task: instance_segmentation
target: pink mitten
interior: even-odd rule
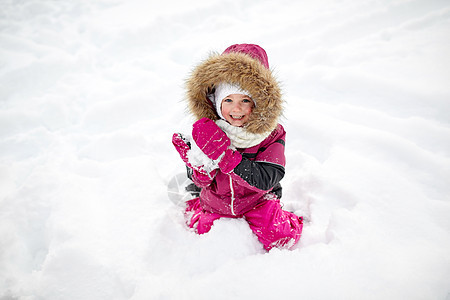
[[[182,159],[185,163],[187,165],[192,169],[192,165],[189,163],[187,153],[190,149],[190,147],[189,142],[185,139],[183,137],[180,133],[174,133],[172,138],[172,142],[179,154]]]
[[[234,168],[240,163],[242,159],[242,155],[237,151],[234,151],[230,149],[227,149],[218,164],[219,167],[221,171],[227,174],[228,174],[233,171]]]
[[[215,160],[220,157],[229,146],[230,146],[231,142],[225,133],[217,126],[215,122],[207,118],[203,118],[194,123],[193,128],[192,135],[194,140],[197,145],[210,159]]]
[[[193,174],[199,182],[203,184],[210,183],[212,178],[216,175],[216,170],[212,170],[211,172],[206,171],[203,166],[197,166],[190,163],[188,156],[188,151],[191,149],[190,144],[187,139],[186,139],[179,133],[174,133],[172,138],[172,142],[179,154],[182,159],[189,168],[193,169]]]

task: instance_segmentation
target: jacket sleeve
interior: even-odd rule
[[[266,143],[259,148],[257,153],[253,154],[243,153],[242,161],[240,163],[233,171],[238,181],[242,180],[251,187],[266,191],[270,190],[278,184],[284,176],[285,172],[285,157],[284,153],[285,145],[285,132],[282,126],[280,124],[274,133],[271,142]],[[248,155],[254,157],[254,160],[246,157]]]
[[[216,174],[216,170],[213,170],[209,175],[203,174],[199,172],[194,169],[189,168],[191,167],[186,166],[187,170],[187,177],[192,180],[197,187],[202,188],[203,188],[210,185],[214,179],[214,178]]]
[[[234,173],[237,175],[251,186],[258,188],[258,189],[267,191],[272,189],[276,185],[279,183],[284,176],[285,172],[285,168],[283,166],[271,163],[265,162],[255,162],[243,157],[241,163],[234,169]]]

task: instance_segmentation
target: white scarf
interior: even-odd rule
[[[230,138],[232,146],[236,148],[249,148],[255,146],[259,144],[269,136],[271,132],[268,132],[260,134],[255,134],[247,132],[244,128],[240,127],[233,126],[224,120],[220,119],[215,122],[227,135]]]

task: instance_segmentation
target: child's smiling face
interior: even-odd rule
[[[247,122],[252,111],[254,106],[254,102],[249,96],[241,94],[231,94],[224,98],[221,103],[221,112],[226,121],[232,125],[237,127],[241,127]]]

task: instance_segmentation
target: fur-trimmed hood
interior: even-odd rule
[[[237,83],[245,90],[249,92],[256,105],[253,110],[247,123],[244,128],[247,132],[256,134],[269,133],[275,129],[278,123],[278,118],[282,115],[283,103],[279,86],[277,81],[270,70],[265,67],[256,59],[247,54],[238,52],[220,54],[214,54],[198,65],[191,74],[186,83],[188,105],[191,113],[198,119],[205,117],[214,120],[218,120],[219,118],[213,105],[208,96],[214,92],[214,88],[217,84],[222,82]]]

